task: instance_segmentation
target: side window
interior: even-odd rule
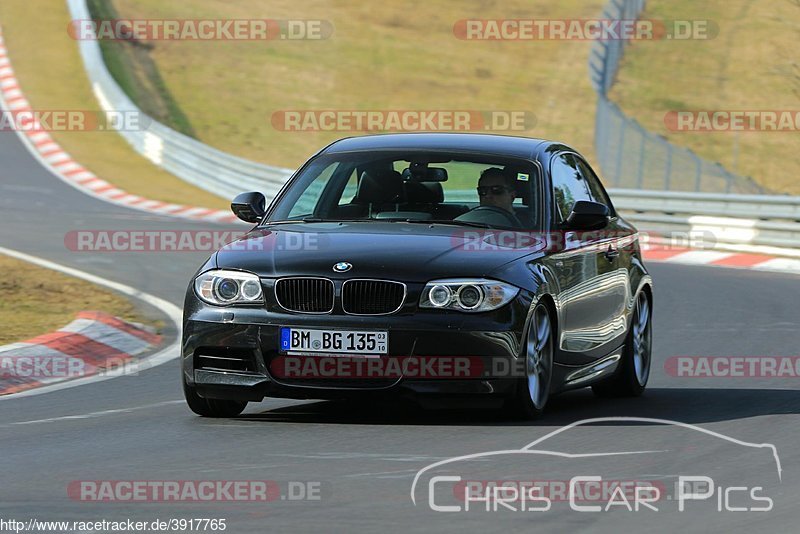
[[[580,200],[594,200],[588,185],[570,154],[561,154],[551,160],[551,174],[553,193],[556,211],[561,221],[566,220],[575,203]]]
[[[578,167],[585,182],[588,186],[594,201],[606,205],[611,209],[611,203],[601,184],[597,176],[588,164],[580,158],[577,158],[573,156],[573,157],[577,163]]]

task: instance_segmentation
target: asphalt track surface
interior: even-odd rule
[[[0,519],[161,521],[172,518],[227,518],[227,532],[306,531],[505,531],[512,530],[593,532],[701,530],[797,532],[800,458],[798,443],[799,379],[679,378],[668,376],[663,363],[669,356],[787,356],[799,354],[798,278],[789,275],[680,265],[650,264],[655,284],[654,359],[648,391],[639,399],[601,400],[585,389],[552,399],[545,417],[538,422],[514,422],[489,409],[455,407],[427,412],[414,407],[272,400],[250,405],[240,418],[225,420],[202,419],[183,404],[177,359],[142,373],[35,396],[0,401]],[[678,512],[675,499],[659,501],[658,512],[647,509],[631,512],[619,507],[607,512],[580,513],[558,500],[549,511],[486,511],[476,505],[469,512],[447,513],[430,510],[425,482],[418,486],[416,506],[409,496],[416,471],[434,462],[461,455],[518,448],[568,424],[586,418],[619,416],[667,419],[688,423],[746,442],[775,444],[783,471],[779,481],[774,458],[763,449],[750,448],[686,428],[624,421],[571,429],[551,440],[551,450],[573,453],[659,450],[631,463],[618,456],[593,456],[574,460],[543,456],[480,459],[462,467],[467,480],[530,479],[567,480],[577,475],[599,474],[605,478],[661,480],[668,488],[678,475],[707,475],[723,487],[762,487],[774,504],[769,512],[719,512],[718,490],[709,500],[687,502],[686,512]],[[58,262],[155,294],[180,306],[187,282],[206,254],[188,253],[76,253],[64,248],[64,233],[78,229],[207,229],[211,226],[150,215],[95,200],[67,186],[39,165],[12,133],[0,134],[0,245]],[[82,480],[277,480],[284,493],[288,480],[320,483],[321,500],[244,503],[85,502],[68,497],[68,484]],[[763,504],[739,497],[730,506]]]

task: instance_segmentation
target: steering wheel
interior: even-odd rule
[[[478,222],[493,226],[499,226],[522,227],[521,223],[515,215],[501,208],[494,206],[478,206],[464,214],[457,217],[454,220],[469,222]]]

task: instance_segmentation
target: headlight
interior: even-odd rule
[[[420,304],[420,308],[427,308],[448,309],[466,312],[480,312],[493,310],[501,307],[511,301],[519,293],[519,288],[507,283],[484,279],[449,279],[431,281],[425,287],[422,293]]]
[[[259,304],[264,303],[264,298],[260,278],[255,274],[237,271],[219,270],[212,270],[201,274],[194,281],[195,292],[200,299],[209,304],[221,306],[233,304]]]

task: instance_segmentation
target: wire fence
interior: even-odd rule
[[[768,192],[751,179],[730,172],[719,163],[703,159],[690,149],[672,144],[662,136],[648,131],[635,120],[629,117],[615,104],[608,99],[608,92],[614,83],[627,42],[619,40],[595,41],[591,50],[589,64],[590,78],[598,96],[595,123],[595,143],[597,159],[607,185],[614,188],[749,194],[763,194]],[[646,0],[613,0],[604,8],[603,19],[636,20],[644,9]]]

